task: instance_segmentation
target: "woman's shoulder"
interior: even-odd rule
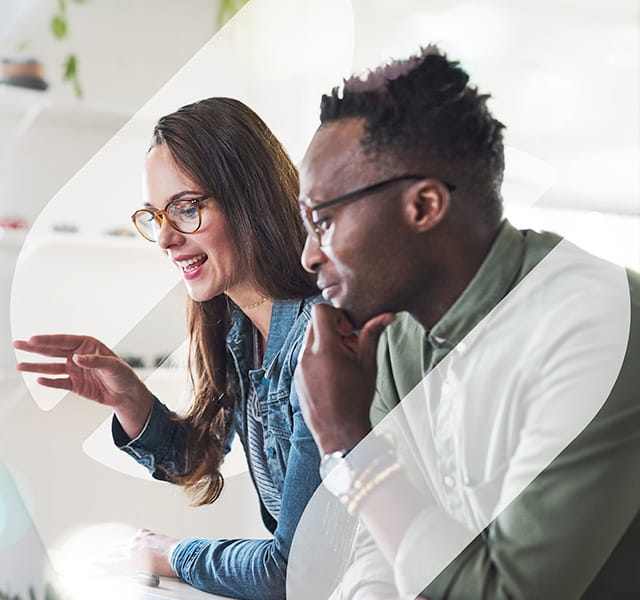
[[[311,310],[313,306],[319,302],[324,302],[323,297],[319,294],[306,298],[300,299],[289,305],[292,310],[289,314],[286,323],[288,330],[283,343],[282,348],[285,352],[299,349],[306,330],[311,318]],[[285,326],[284,320],[280,325]]]

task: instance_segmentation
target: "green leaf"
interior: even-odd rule
[[[77,75],[76,75],[73,80],[74,91],[77,98],[79,99],[83,97],[83,90],[79,82]]]
[[[64,71],[62,80],[69,81],[73,84],[75,94],[77,98],[83,98],[83,91],[78,78],[78,62],[75,54],[70,54],[67,58],[63,66]]]
[[[76,76],[77,72],[77,60],[75,55],[73,53],[67,57],[63,67],[64,69],[63,79],[68,80],[72,79]]]
[[[85,4],[86,2],[86,0],[72,0],[75,2],[79,4]]]
[[[54,36],[58,39],[62,39],[66,37],[67,31],[67,23],[65,18],[61,15],[55,15],[51,22],[51,29]]]
[[[66,10],[66,5],[65,0],[58,0],[59,9],[61,14],[64,15]]]
[[[234,16],[236,12],[246,4],[249,0],[220,0],[219,8],[218,13],[218,27],[222,27],[230,18]]]

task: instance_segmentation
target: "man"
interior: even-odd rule
[[[391,598],[397,593],[435,598],[632,598],[640,588],[640,376],[634,367],[640,354],[640,277],[587,254],[553,234],[515,230],[503,217],[500,190],[504,168],[502,128],[462,69],[431,46],[417,56],[382,67],[363,80],[352,78],[322,101],[321,122],[301,165],[301,212],[309,233],[302,259],[333,306],[316,305],[295,378],[304,413],[322,456],[325,485],[366,528],[340,590],[341,598]]]

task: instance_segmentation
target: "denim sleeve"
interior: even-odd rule
[[[170,418],[171,411],[154,396],[153,405],[146,423],[140,434],[133,440],[128,437],[114,414],[112,421],[112,436],[117,447],[129,455],[140,464],[149,470],[154,478],[161,480],[168,480],[171,474],[184,472],[186,462],[186,431],[182,424]]]
[[[249,539],[213,540],[190,538],[182,541],[175,549],[171,557],[171,564],[176,573],[188,583],[199,589],[212,593],[249,600],[283,600],[286,596],[286,575],[287,561],[296,526],[309,499],[320,483],[319,468],[320,457],[313,439],[303,419],[295,390],[292,383],[290,399],[292,409],[293,428],[284,484],[280,517],[272,540]]]

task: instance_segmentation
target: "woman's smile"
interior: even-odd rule
[[[173,259],[173,261],[182,272],[185,279],[193,279],[199,275],[201,271],[201,268],[208,258],[207,254],[199,254],[197,255],[188,256],[182,255]]]

